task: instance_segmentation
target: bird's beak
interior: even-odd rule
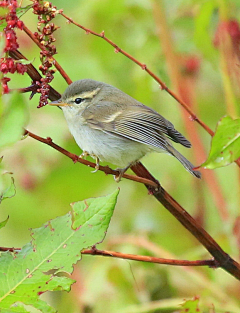
[[[66,106],[69,104],[62,102],[62,101],[60,98],[59,100],[53,101],[49,103],[49,105],[54,106]]]

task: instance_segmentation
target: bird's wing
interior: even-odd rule
[[[126,106],[111,102],[104,102],[102,101],[93,107],[91,106],[85,109],[82,115],[91,128],[100,130],[113,135],[127,138],[161,149],[165,149],[168,144],[167,137],[176,142],[181,144],[186,147],[191,147],[190,142],[180,133],[174,128],[173,124],[150,108],[140,104],[138,105],[129,105],[126,111]]]

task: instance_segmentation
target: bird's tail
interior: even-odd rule
[[[172,155],[178,159],[186,169],[187,170],[193,175],[198,178],[201,178],[201,174],[200,172],[193,169],[194,168],[193,164],[189,161],[180,153],[172,146],[169,144],[167,148],[167,151]]]

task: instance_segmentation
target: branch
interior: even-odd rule
[[[163,264],[167,265],[180,266],[205,266],[216,267],[217,265],[215,261],[213,260],[199,260],[193,261],[183,260],[179,260],[160,258],[147,256],[128,254],[113,251],[101,250],[96,249],[95,246],[91,249],[88,249],[81,251],[81,254],[88,255],[97,255],[107,257],[118,258],[137,261],[152,263]],[[16,248],[0,247],[0,251],[5,252],[9,251],[10,252],[16,252],[16,253],[22,249],[20,248]]]
[[[146,64],[142,63],[136,59],[131,55],[122,49],[112,41],[106,37],[104,31],[100,32],[102,33],[97,33],[79,24],[72,19],[67,16],[62,12],[58,12],[60,14],[71,23],[78,27],[82,29],[87,33],[85,34],[91,34],[97,37],[101,38],[107,42],[113,47],[115,48],[115,52],[117,53],[121,53],[122,54],[135,63],[148,73],[156,82],[158,82],[162,89],[166,91],[167,92],[189,113],[192,120],[197,122],[200,125],[212,136],[214,135],[214,131],[209,128],[204,122],[197,117],[197,116],[188,105],[188,104],[179,97],[175,92],[168,88],[164,82],[155,74],[150,70],[148,68]],[[240,158],[235,161],[235,162],[240,168]]]
[[[31,31],[25,26],[25,23],[23,26],[23,29],[27,35],[31,38],[40,49],[44,51],[46,50],[45,46],[41,44]],[[60,73],[67,83],[68,85],[72,83],[72,81],[67,74],[63,69],[59,63],[52,57],[53,61],[54,59],[54,64],[56,68]]]
[[[176,218],[184,227],[190,231],[195,238],[204,245],[204,246],[214,258],[219,267],[224,269],[235,277],[240,280],[240,265],[221,249],[221,248],[207,232],[199,225],[196,222],[164,189],[160,186],[158,182],[139,161],[137,164],[131,167],[131,168],[138,177],[126,174],[122,177],[144,183],[150,193]],[[88,166],[95,168],[95,164],[91,162],[84,160],[60,147],[52,142],[51,138],[45,139],[30,132],[25,129],[25,135],[29,135],[33,138],[50,146],[72,159],[75,162],[79,162]],[[104,171],[107,174],[118,174],[118,172],[113,170],[108,167],[104,167],[100,166],[100,170]],[[31,64],[35,71],[28,71],[29,76],[34,80],[36,73],[41,76]],[[53,101],[55,99],[49,98]]]
[[[209,252],[214,258],[218,265],[236,278],[240,280],[240,264],[234,260],[226,253],[223,250],[211,236],[203,229],[185,209],[170,196],[164,188],[160,186],[159,190],[154,190],[150,187],[146,185],[146,187],[151,194],[153,194],[156,199],[189,231]],[[131,168],[136,175],[138,175],[149,178],[146,171],[147,171],[143,165],[140,163],[131,167]]]
[[[135,176],[124,174],[123,177],[132,180],[139,182],[144,183],[150,193],[178,220],[208,251],[214,258],[214,267],[220,267],[224,269],[235,277],[240,280],[240,264],[234,260],[226,253],[223,250],[211,236],[195,221],[193,217],[176,202],[162,187],[157,184],[157,181],[139,161],[137,164],[130,168],[139,176]],[[95,163],[82,159],[57,145],[52,142],[51,138],[47,138],[45,139],[25,130],[25,134],[39,141],[48,145],[72,159],[75,162],[79,162],[91,167],[95,168]],[[111,169],[107,166],[106,167],[100,166],[100,170],[108,174],[116,175],[118,172]],[[109,256],[108,251],[105,256]]]
[[[167,69],[170,80],[175,89],[178,93],[179,97],[187,103],[192,108],[196,110],[197,106],[194,94],[197,94],[196,87],[196,83],[197,65],[194,72],[193,67],[191,74],[186,74],[183,69],[187,70],[186,66],[187,64],[185,59],[182,55],[176,48],[171,31],[169,27],[164,5],[162,1],[154,1],[152,3],[152,11],[156,26],[156,32],[162,47],[162,49],[166,62]],[[182,111],[181,109],[183,121],[185,125],[185,129],[188,135],[189,140],[192,144],[193,148],[193,153],[195,156],[196,164],[201,164],[207,157],[204,145],[200,137],[199,130],[200,130],[195,123],[189,123],[189,114],[183,109]],[[204,175],[205,181],[209,189],[211,195],[216,206],[219,210],[220,215],[223,221],[229,220],[229,213],[227,209],[226,199],[218,181],[217,176],[215,171],[208,171],[207,175]],[[197,213],[201,215],[204,210],[202,206],[201,211]]]
[[[33,81],[34,82],[41,81],[42,76],[40,74],[35,67],[31,64],[27,64],[27,73],[29,76]],[[28,60],[20,51],[16,50],[12,51],[10,49],[9,54],[13,59],[18,60],[23,59]],[[58,100],[61,96],[61,94],[59,93],[54,89],[50,86],[49,97],[49,99],[53,101]]]
[[[118,258],[137,261],[161,264],[179,266],[206,266],[215,267],[217,266],[215,261],[213,260],[198,260],[194,261],[182,260],[168,259],[155,257],[138,255],[121,253],[119,252],[103,250],[99,250],[95,248],[91,248],[93,249],[84,250],[80,253],[87,255],[101,255],[99,256]]]
[[[148,68],[146,64],[142,63],[136,59],[131,55],[122,49],[118,46],[112,41],[106,37],[104,31],[100,32],[102,33],[97,33],[77,23],[67,16],[62,12],[58,13],[61,15],[71,23],[78,27],[82,29],[87,33],[85,34],[91,34],[93,35],[101,38],[107,42],[113,47],[115,48],[115,52],[117,53],[121,53],[122,54],[135,63],[148,73],[161,87],[162,90],[164,90],[170,94],[190,115],[192,120],[196,121],[199,124],[212,136],[214,135],[214,132],[202,121],[197,117],[188,105],[184,101],[180,99],[176,93],[167,87],[165,83],[155,74],[149,69]]]
[[[41,137],[27,130],[24,130],[24,136],[29,136],[36,140],[41,142],[50,146],[61,153],[72,159],[74,163],[78,162],[85,165],[89,167],[95,168],[96,164],[94,163],[81,158],[74,154],[66,150],[54,143],[50,137],[46,138]],[[145,185],[150,186],[154,189],[154,190],[159,188],[159,184],[156,180],[154,181],[140,177],[132,175],[126,174],[125,172],[122,177],[130,180],[145,184]],[[99,170],[103,172],[108,175],[108,174],[115,175],[119,175],[119,172],[110,168],[107,166],[103,166],[99,165]]]

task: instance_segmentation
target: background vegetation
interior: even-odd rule
[[[214,130],[220,118],[227,114],[236,119],[239,113],[239,64],[237,51],[231,43],[232,34],[224,23],[236,20],[240,12],[240,1],[206,1],[184,0],[180,1],[120,0],[65,1],[59,0],[52,3],[59,9],[63,8],[65,14],[86,27],[97,32],[104,30],[106,35],[120,47],[145,64],[184,100],[189,104],[200,119]],[[129,253],[190,260],[209,258],[208,253],[141,185],[124,179],[117,186],[112,177],[100,172],[92,174],[90,168],[73,162],[54,150],[29,137],[1,151],[4,156],[1,169],[13,172],[17,192],[16,196],[2,203],[0,215],[0,221],[10,217],[6,227],[1,230],[1,246],[20,247],[30,240],[29,228],[37,228],[50,219],[68,213],[71,202],[108,194],[120,187],[118,202],[105,240],[98,248]],[[184,299],[199,296],[203,312],[239,312],[239,282],[222,270],[203,268],[187,268],[143,263],[96,256],[84,256],[76,266],[72,278],[77,280],[69,294],[65,293],[43,294],[44,298],[61,312],[175,312]],[[172,122],[193,143],[193,148],[189,150],[179,147],[180,151],[197,166],[204,162],[210,149],[211,138],[198,124],[194,123],[176,101],[159,88],[158,84],[143,70],[99,38],[95,37],[68,23],[60,15],[53,22],[61,27],[55,33],[58,54],[56,58],[73,81],[84,78],[90,78],[112,84],[143,103],[153,108]],[[165,188],[214,238],[232,258],[239,259],[240,234],[239,229],[239,169],[235,164],[215,170],[202,170],[203,178],[199,181],[186,172],[179,162],[167,155],[151,154],[142,159],[143,163]],[[29,94],[23,94],[29,113],[27,129],[43,137],[51,137],[55,143],[76,154],[81,153],[70,134],[61,111],[49,105],[37,110],[38,94],[29,102]],[[39,50],[23,32],[18,31],[20,50],[38,69],[39,63]],[[10,88],[21,88],[31,85],[28,75],[14,75],[10,83]],[[34,33],[37,23],[37,17],[29,10],[21,19]],[[68,85],[57,72],[52,86],[61,93]],[[221,41],[221,36],[227,29],[230,36]],[[30,1],[23,1],[23,6],[28,5]]]

